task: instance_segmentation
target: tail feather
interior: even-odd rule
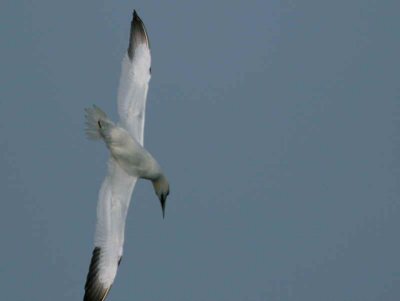
[[[114,124],[108,118],[105,112],[103,112],[100,108],[95,105],[92,107],[85,109],[86,126],[85,132],[88,139],[93,140],[104,139],[104,132],[105,128]]]

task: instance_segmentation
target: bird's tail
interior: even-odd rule
[[[86,126],[87,126],[85,130],[87,138],[92,140],[105,139],[109,132],[110,128],[114,126],[113,122],[107,117],[106,113],[102,111],[99,107],[93,105],[93,107],[87,108],[85,110]]]

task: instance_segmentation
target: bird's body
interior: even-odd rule
[[[133,138],[129,139],[129,136],[125,130],[121,128],[117,128],[110,134],[114,137],[113,141],[109,147],[111,155],[115,160],[124,170],[129,175],[145,179],[152,180],[152,181],[158,178],[163,174],[160,166],[150,153],[137,142]]]
[[[123,252],[125,222],[134,186],[139,178],[150,180],[159,199],[164,213],[166,199],[169,192],[169,184],[160,166],[151,154],[143,147],[144,125],[146,101],[149,81],[151,60],[148,37],[143,23],[134,10],[128,50],[122,61],[122,69],[118,94],[118,111],[121,119],[117,125],[113,123],[101,109],[95,106],[86,110],[87,137],[94,140],[103,140],[110,152],[110,157],[108,163],[108,172],[100,189],[97,210],[97,218],[93,252],[85,287],[84,301],[104,301],[115,278]]]
[[[87,136],[91,139],[103,139],[110,152],[111,156],[126,173],[131,176],[150,180],[152,181],[157,179],[163,175],[162,171],[160,166],[151,154],[138,142],[123,127],[114,125],[114,124],[100,108],[95,106],[86,109],[87,117]]]

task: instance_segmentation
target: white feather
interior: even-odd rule
[[[146,44],[142,44],[135,49],[135,56],[131,62],[127,53],[122,62],[122,69],[118,93],[118,113],[119,111],[121,125],[143,146],[145,111],[148,88],[150,77],[150,72],[151,60],[150,51]]]
[[[99,197],[97,209],[97,219],[94,244],[102,250],[99,267],[99,280],[106,288],[112,284],[116,274],[118,262],[123,253],[124,233],[126,217],[130,202],[132,192],[138,178],[129,175],[117,164],[113,158],[110,158],[108,164],[108,173],[103,183],[99,193]]]

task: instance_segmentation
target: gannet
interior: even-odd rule
[[[151,75],[151,59],[149,41],[144,24],[134,9],[131,24],[128,49],[122,61],[122,69],[118,91],[118,111],[120,119],[119,124],[114,124],[100,108],[95,106],[86,109],[86,134],[89,139],[104,141],[110,153],[108,164],[108,172],[99,191],[97,210],[97,218],[94,242],[94,248],[85,285],[84,301],[104,301],[114,281],[123,253],[124,233],[125,223],[133,189],[139,178],[150,180],[153,184],[154,190],[161,203],[162,213],[164,218],[166,200],[169,193],[169,183],[160,166],[154,158],[143,146],[145,111],[148,86]]]

